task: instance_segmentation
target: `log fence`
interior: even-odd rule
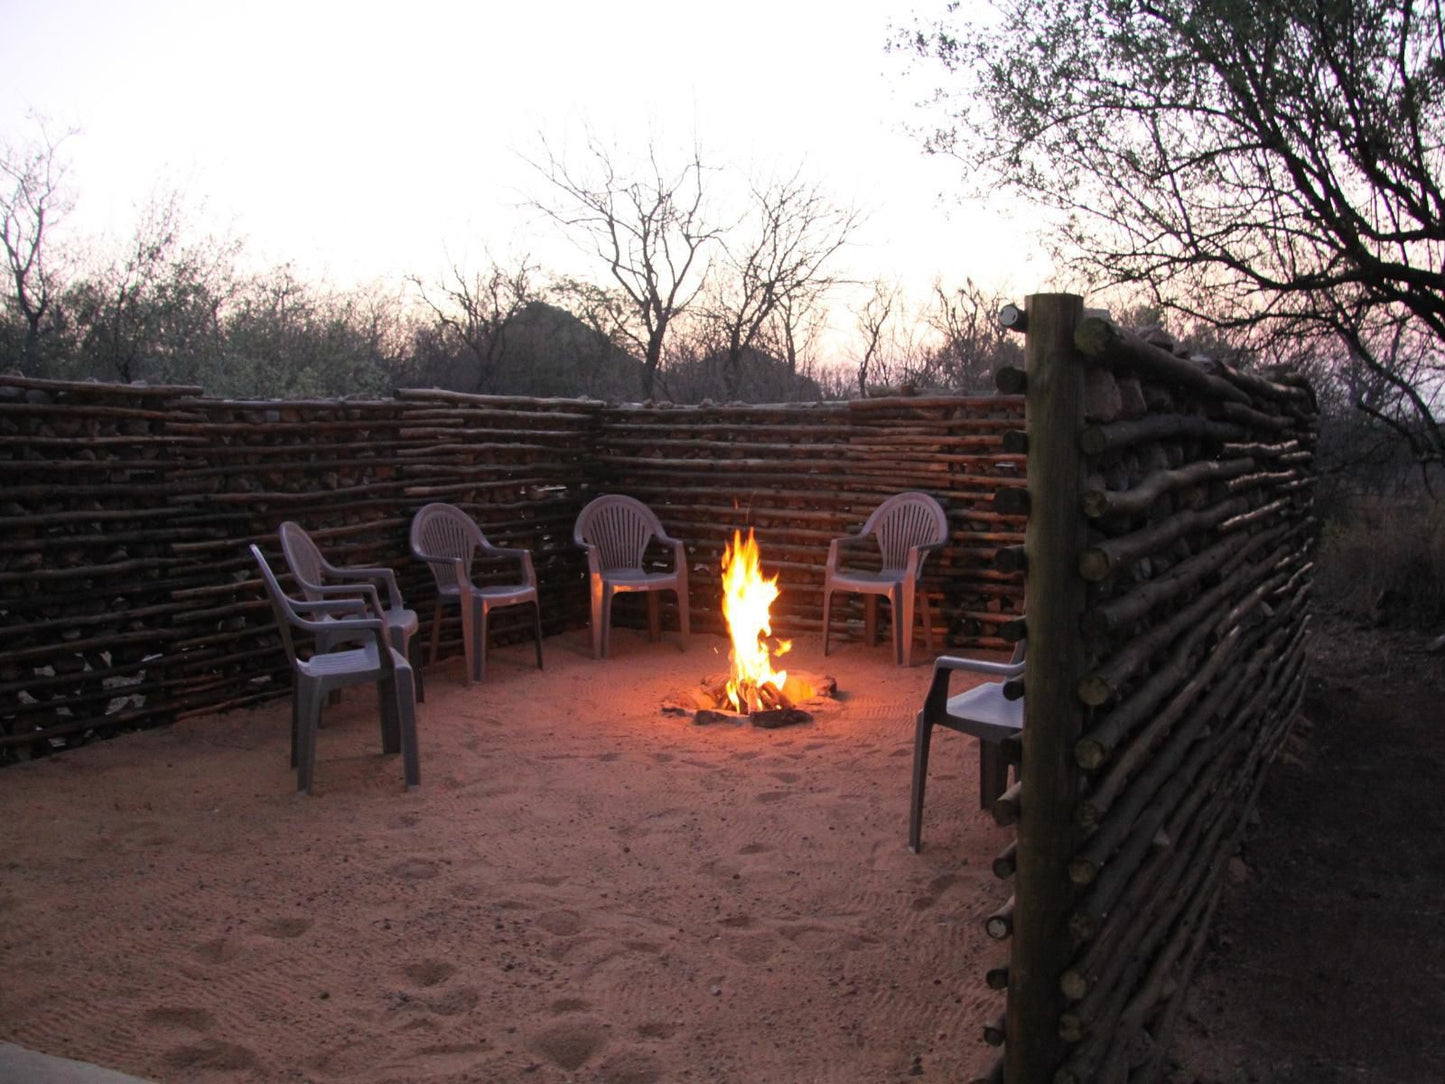
[[[301,521],[335,563],[387,564],[396,571],[405,598],[428,621],[435,595],[429,571],[408,556],[409,521],[421,504],[436,500],[462,505],[495,541],[532,550],[547,634],[587,623],[585,563],[571,532],[581,505],[600,492],[627,492],[653,505],[670,533],[687,540],[695,631],[721,630],[717,567],[732,529],[755,526],[768,572],[779,571],[784,591],[776,626],[783,635],[820,628],[822,569],[830,537],[855,532],[876,504],[899,489],[924,488],[949,510],[951,542],[927,567],[938,634],[954,646],[999,645],[998,628],[1021,610],[1022,578],[993,568],[993,550],[1022,540],[1023,514],[1001,514],[991,507],[994,488],[1022,485],[1023,458],[1002,448],[1002,434],[1021,425],[1021,399],[940,397],[774,406],[639,406],[404,390],[385,400],[240,401],[207,398],[200,388],[53,382],[0,378],[0,764],[132,728],[263,701],[290,689],[285,660],[246,547],[252,541],[279,560],[275,530],[284,519]],[[843,606],[834,631],[857,635],[861,606]],[[442,654],[460,651],[459,626],[444,625]],[[645,620],[622,599],[619,622]]]
[[[1016,824],[1016,838],[993,864],[1014,891],[1005,907],[982,918],[989,935],[1008,940],[1009,963],[991,968],[985,983],[1007,993],[1003,1022],[985,1025],[984,1040],[1005,1050],[981,1079],[1021,1084],[1146,1084],[1162,1077],[1169,1036],[1203,945],[1228,861],[1238,846],[1263,779],[1302,698],[1312,559],[1318,526],[1311,512],[1317,409],[1308,385],[1294,373],[1251,374],[1184,353],[1162,335],[1149,340],[1121,329],[1070,295],[1034,295],[1012,316],[1026,335],[1026,368],[1002,374],[999,385],[1025,394],[1026,427],[1009,445],[1027,448],[1027,533],[1023,548],[998,551],[1001,564],[1026,568],[1026,614],[999,631],[1029,641],[1020,777],[993,809],[998,824]],[[1015,510],[1019,495],[1010,489],[995,502]]]
[[[627,405],[401,390],[388,400],[242,401],[207,399],[199,388],[0,381],[0,764],[126,729],[286,696],[290,679],[246,544],[275,555],[278,523],[297,518],[335,562],[388,564],[425,621],[435,594],[428,571],[407,555],[410,518],[428,500],[462,505],[494,540],[533,551],[548,634],[587,623],[585,566],[571,529],[584,502],[606,491],[638,496],[687,547],[695,631],[722,631],[717,568],[732,531],[751,526],[783,587],[774,622],[782,635],[819,629],[828,540],[855,532],[883,498],[910,488],[933,493],[948,512],[949,542],[926,566],[938,641],[954,647],[998,647],[1028,637],[1028,675],[1006,691],[1025,700],[1024,736],[1005,750],[1020,774],[993,811],[1016,835],[992,865],[1013,892],[983,923],[1009,956],[984,977],[1007,1001],[983,1035],[1003,1052],[980,1079],[1022,1084],[1156,1081],[1228,864],[1302,695],[1316,524],[1311,512],[1317,409],[1307,382],[1292,373],[1248,374],[1122,330],[1069,295],[1032,295],[1008,325],[1026,334],[1025,368],[1000,374],[1004,396],[895,398],[801,405]],[[842,605],[842,635],[861,634],[861,604]],[[646,616],[621,602],[618,619],[642,625]],[[443,653],[461,650],[454,621]]]

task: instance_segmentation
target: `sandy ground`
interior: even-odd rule
[[[1004,958],[980,921],[1009,894],[988,867],[1009,836],[976,808],[976,742],[943,732],[935,739],[922,855],[905,849],[912,727],[931,669],[890,666],[887,649],[848,643],[824,661],[817,640],[798,642],[791,664],[837,677],[842,702],[807,726],[774,731],[728,725],[705,727],[659,712],[663,700],[727,666],[722,640],[697,635],[686,650],[619,630],[610,661],[593,661],[585,631],[546,641],[546,672],[534,670],[528,644],[493,652],[486,686],[465,687],[456,658],[430,669],[419,721],[423,785],[405,792],[398,757],[381,755],[372,694],[350,689],[321,732],[315,796],[297,796],[288,762],[289,701],[121,738],[0,772],[0,1039],[164,1081],[801,1082],[958,1081],[992,1061],[978,1031],[1003,1005],[981,976]]]
[[[1167,1084],[1439,1084],[1445,1080],[1445,717],[1445,654],[1426,647],[1437,631],[1363,629],[1319,613],[1312,641],[1311,678],[1301,719],[1268,776],[1259,804],[1259,824],[1232,865],[1222,902],[1215,916],[1204,963],[1191,988],[1172,1051],[1176,1067]]]

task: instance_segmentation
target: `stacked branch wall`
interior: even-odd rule
[[[883,496],[912,487],[932,492],[948,510],[953,537],[927,569],[938,631],[955,647],[996,643],[996,627],[1020,608],[1022,578],[992,570],[993,549],[1022,539],[1023,520],[994,514],[988,497],[995,485],[1022,484],[1023,457],[1002,452],[1002,431],[1020,425],[1023,401],[1012,397],[913,399],[759,407],[608,406],[595,401],[516,399],[409,389],[387,400],[237,401],[206,398],[198,388],[0,380],[0,762],[131,729],[288,694],[289,672],[247,546],[256,541],[279,568],[276,528],[287,518],[303,524],[334,563],[390,565],[428,633],[435,588],[425,567],[408,556],[408,528],[415,511],[430,500],[458,504],[472,514],[493,541],[530,548],[539,577],[544,629],[549,635],[587,624],[585,563],[571,536],[582,504],[601,492],[627,492],[652,504],[668,531],[688,542],[695,629],[721,629],[716,570],[724,541],[734,527],[756,526],[767,569],[780,572],[784,593],[776,628],[783,634],[820,627],[822,569],[830,537],[856,531]],[[442,655],[460,652],[460,627],[454,618],[443,625]],[[845,607],[834,632],[857,634],[856,607]]]
[[[1302,698],[1316,523],[1311,512],[1317,409],[1307,383],[1290,373],[1255,376],[1182,351],[1162,335],[1146,341],[1097,316],[1080,318],[1082,303],[1066,294],[1029,298],[1027,391],[1030,505],[1055,512],[1029,522],[1027,598],[1028,649],[1021,779],[994,810],[1002,823],[1018,823],[1018,837],[1002,870],[1014,877],[1006,1022],[993,1036],[1007,1041],[999,1072],[1012,1084],[1145,1083],[1163,1078],[1169,1037],[1204,940],[1230,856],[1237,848],[1261,784]],[[1040,558],[1063,540],[1070,552],[1040,568]],[[1050,445],[1036,423],[1046,418],[1063,439]]]

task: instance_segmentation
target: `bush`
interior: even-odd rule
[[[1315,580],[1317,606],[1376,623],[1433,625],[1445,616],[1445,504],[1424,498],[1404,499],[1358,497],[1338,509],[1323,531]]]

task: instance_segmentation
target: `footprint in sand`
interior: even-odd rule
[[[405,966],[402,970],[404,975],[419,987],[433,987],[443,982],[456,972],[456,966],[442,961],[421,961]]]
[[[582,917],[579,913],[569,910],[558,910],[543,913],[537,917],[536,922],[542,929],[557,936],[564,937],[569,937],[578,933],[583,927]]]
[[[472,1011],[481,1001],[480,993],[475,988],[466,987],[450,990],[430,1000],[426,1003],[429,1010],[443,1016],[458,1016]]]
[[[570,1020],[559,1023],[535,1036],[529,1045],[532,1050],[568,1072],[577,1070],[602,1049],[606,1043],[606,1033],[600,1024],[592,1020]]]
[[[299,936],[311,927],[313,923],[310,919],[298,918],[280,918],[267,921],[256,927],[256,932],[264,936],[280,939],[291,939]]]
[[[656,1058],[644,1052],[636,1051],[621,1051],[608,1058],[598,1067],[598,1079],[601,1084],[656,1084],[663,1079],[662,1069]]]
[[[732,935],[728,940],[727,949],[728,955],[742,963],[752,965],[760,964],[775,956],[780,947],[777,936],[768,930],[748,934]]]
[[[754,799],[757,803],[764,804],[776,803],[784,800],[789,797],[789,793],[785,791],[767,791],[758,794]]]
[[[241,954],[243,946],[239,938],[227,936],[208,941],[195,947],[193,954],[205,963],[216,964],[229,962]]]
[[[679,1030],[679,1025],[664,1021],[649,1021],[641,1024],[635,1029],[638,1036],[643,1039],[662,1040],[668,1039]]]
[[[766,853],[772,850],[770,846],[759,843],[750,843],[740,847],[737,853],[740,855],[753,855]]]
[[[576,998],[564,998],[554,1001],[550,1006],[550,1011],[555,1015],[563,1015],[571,1013],[586,1011],[590,1007],[590,1003],[582,999]]]
[[[174,1069],[189,1072],[200,1070],[245,1071],[259,1068],[259,1062],[255,1054],[248,1048],[239,1044],[210,1039],[199,1043],[180,1046],[167,1051],[164,1056],[166,1063]]]
[[[210,1031],[215,1026],[215,1019],[212,1013],[202,1008],[186,1006],[162,1006],[146,1011],[144,1018],[147,1024],[154,1027],[187,1030],[202,1033]]]
[[[389,871],[392,875],[404,880],[415,881],[434,879],[441,871],[436,863],[421,858],[411,858],[391,866]]]
[[[802,777],[801,773],[789,772],[773,772],[769,775],[785,784],[790,784],[798,782]]]

